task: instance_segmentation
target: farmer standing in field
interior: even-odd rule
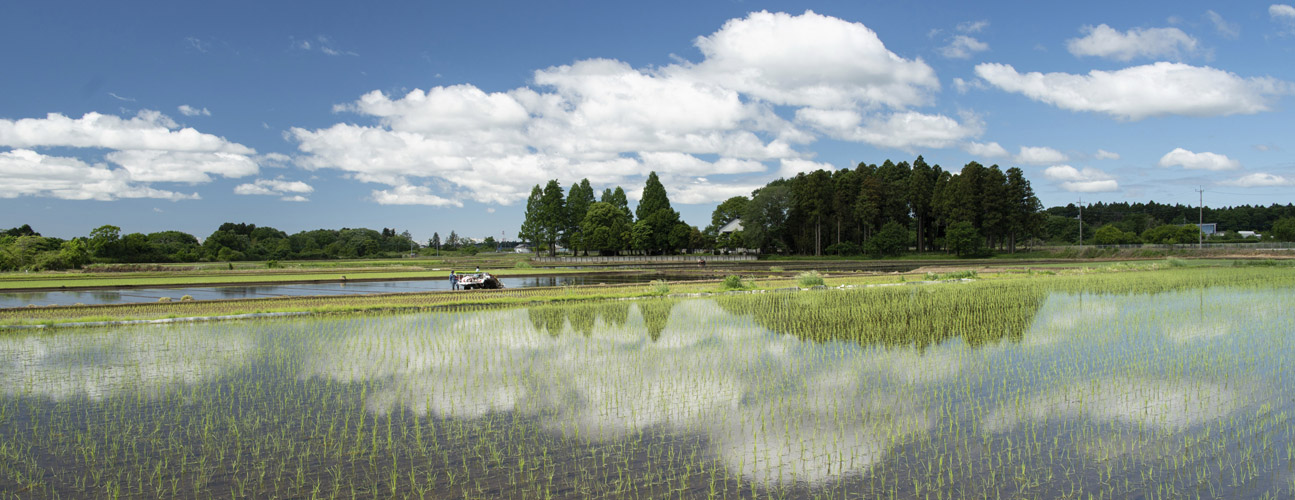
[[[452,290],[458,290],[458,283],[457,278],[454,271],[452,269],[449,274],[449,279],[451,283]]]

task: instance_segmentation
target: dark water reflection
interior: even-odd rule
[[[163,296],[176,300],[187,294],[198,300],[261,298],[285,296],[350,295],[410,292],[443,291],[451,290],[448,279],[439,279],[362,282],[203,287],[163,288],[137,288],[110,290],[0,293],[0,308],[54,305],[133,303],[155,302]],[[657,279],[699,279],[691,276],[666,276],[655,274],[619,275],[563,275],[505,278],[500,279],[507,288],[583,285],[605,283],[644,283]]]
[[[1291,497],[1291,451],[1294,312],[1291,289],[1200,289],[1153,294],[1031,293],[1032,302],[1020,308],[997,307],[1007,319],[977,323],[996,308],[975,309],[960,293],[989,304],[1012,304],[1020,298],[970,286],[945,292],[902,289],[802,293],[792,297],[733,296],[716,299],[659,299],[493,310],[85,330],[0,336],[0,440],[23,452],[5,467],[29,467],[45,482],[31,490],[95,497],[115,484],[149,485],[158,464],[203,461],[204,467],[164,468],[162,486],[175,477],[179,496],[306,496],[319,483],[322,495],[406,496],[532,498],[686,497],[775,495],[923,498],[933,491],[954,498],[1150,497],[1203,489],[1223,498]],[[0,491],[16,491],[15,475],[0,475]],[[891,311],[838,318],[848,309]],[[95,459],[79,450],[98,445]],[[902,342],[886,328],[915,338]]]

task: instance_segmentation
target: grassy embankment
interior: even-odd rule
[[[549,287],[461,292],[429,292],[341,296],[290,297],[111,305],[30,307],[0,310],[0,325],[54,325],[65,323],[221,316],[255,313],[302,312],[321,314],[413,311],[470,305],[499,305],[547,303],[717,292],[725,290],[724,279],[667,283],[598,285],[571,287]],[[992,272],[954,271],[875,274],[846,273],[823,276],[826,287],[859,286],[974,277],[981,281],[1036,283],[1040,280],[1081,281],[1119,275],[1122,282],[1131,276],[1151,278],[1173,283],[1258,282],[1295,274],[1295,268],[1283,261],[1260,261],[1255,265],[1237,265],[1230,261],[1185,261],[1172,259],[1167,261],[1149,261],[1067,269],[1005,269]],[[744,275],[740,286],[747,290],[775,290],[799,286],[796,277],[755,272]]]

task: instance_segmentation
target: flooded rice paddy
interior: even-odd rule
[[[157,302],[162,296],[176,300],[187,294],[195,300],[248,299],[291,296],[329,296],[441,291],[452,290],[447,278],[431,279],[378,281],[360,281],[324,283],[304,283],[260,285],[131,288],[88,290],[23,292],[0,292],[0,308],[55,305],[137,303]],[[655,279],[700,279],[695,276],[668,276],[650,273],[637,274],[606,274],[602,275],[582,274],[499,278],[506,288],[518,288],[589,285],[603,283],[646,283]]]
[[[653,299],[525,308],[9,333],[0,336],[0,497],[647,498],[1291,498],[1295,493],[1294,387],[1295,289],[1287,287],[1181,287],[1140,294],[977,283],[880,289]]]

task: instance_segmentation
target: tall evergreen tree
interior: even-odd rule
[[[654,171],[649,174],[645,184],[641,198],[635,210],[635,214],[636,220],[643,220],[660,210],[670,210],[671,206],[665,189]]]
[[[979,206],[983,217],[979,228],[982,235],[989,240],[991,248],[1001,248],[1006,238],[1011,217],[1011,210],[1012,204],[1009,198],[1007,186],[1007,178],[997,165],[992,165],[985,171],[985,175],[979,194]]]
[[[645,184],[642,196],[636,208],[635,214],[637,218],[635,232],[636,249],[644,250],[648,252],[662,252],[674,249],[674,242],[671,237],[680,221],[679,214],[672,209],[665,189],[654,172],[650,172]]]
[[[562,188],[558,181],[554,179],[549,181],[543,190],[539,203],[539,216],[542,239],[549,247],[550,256],[556,255],[557,248],[566,227],[568,217]]]
[[[824,223],[830,216],[832,204],[832,188],[831,175],[826,171],[822,169],[807,173],[800,173],[790,181],[793,211],[789,216],[792,226],[801,228],[796,235],[798,251],[821,256],[822,246],[822,231]]]
[[[927,247],[929,226],[932,213],[931,202],[934,193],[935,179],[939,173],[925,162],[923,157],[919,155],[913,163],[908,178],[906,193],[909,206],[916,224],[916,247],[918,252],[924,252]]]
[[[543,194],[541,187],[537,184],[533,188],[528,198],[523,223],[518,232],[518,238],[529,243],[533,248],[537,248],[543,234],[541,215],[541,201]]]
[[[910,219],[910,210],[906,193],[908,188],[908,178],[911,168],[907,162],[893,163],[889,159],[876,169],[876,175],[881,179],[884,191],[883,192],[881,210],[882,223],[889,222],[895,222],[903,226],[907,226]]]
[[[578,183],[574,184],[569,189],[566,201],[567,216],[564,242],[574,252],[579,249],[585,249],[587,255],[587,247],[583,245],[581,227],[589,206],[595,202],[593,190],[587,178]]]
[[[1034,236],[1042,224],[1042,206],[1020,168],[1012,167],[1007,170],[1007,191],[1009,200],[1011,204],[1009,209],[1008,250],[1015,254],[1018,238]]]
[[[858,181],[858,175],[855,170],[847,169],[843,169],[833,172],[832,201],[833,224],[835,228],[834,244],[852,240],[851,235],[854,229],[854,206],[859,194]]]
[[[628,200],[624,191],[620,186],[616,186],[615,190],[609,189],[604,190],[601,201],[607,203],[624,212],[626,216],[632,217],[633,215],[628,206]]]
[[[876,166],[861,163],[856,170],[857,180],[859,188],[853,209],[854,215],[860,226],[862,240],[857,243],[861,244],[872,236],[881,226],[882,207],[884,196],[884,186],[881,180],[876,174]]]

